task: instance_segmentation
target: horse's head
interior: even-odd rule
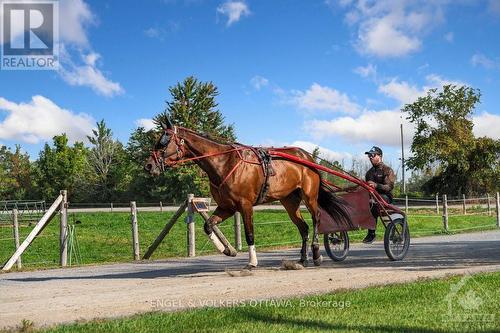
[[[185,156],[186,152],[184,144],[184,139],[179,138],[177,131],[177,127],[172,125],[170,121],[166,118],[166,123],[161,123],[163,131],[155,145],[150,156],[146,161],[144,169],[151,174],[156,176],[167,169],[166,168],[174,166],[180,160]]]

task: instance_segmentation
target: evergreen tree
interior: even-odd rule
[[[235,142],[234,125],[226,125],[222,114],[218,109],[216,98],[219,94],[216,86],[211,82],[201,82],[191,76],[169,89],[171,96],[171,101],[167,101],[165,111],[155,117],[157,125],[167,117],[175,125],[188,128],[207,135],[220,142]],[[175,169],[170,169],[159,178],[151,189],[150,195],[155,197],[159,196],[168,200],[183,200],[190,192],[198,196],[209,196],[209,185],[208,178],[202,170],[195,165],[189,166],[181,166]],[[150,144],[148,152],[154,145]],[[135,133],[142,136],[146,133]],[[158,125],[158,129],[162,128]]]
[[[97,128],[93,130],[92,136],[87,136],[91,146],[88,156],[88,162],[93,171],[92,186],[93,197],[97,200],[107,202],[119,197],[121,192],[128,180],[126,170],[121,167],[124,158],[123,155],[124,153],[122,144],[112,138],[112,130],[107,127],[103,119],[96,124]]]

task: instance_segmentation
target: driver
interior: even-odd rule
[[[393,197],[391,192],[394,187],[395,179],[395,175],[393,171],[390,167],[383,163],[383,152],[379,147],[373,146],[369,151],[365,152],[370,160],[372,167],[367,172],[365,176],[365,180],[371,187],[376,189],[376,190],[387,203],[391,203]],[[375,229],[369,229],[365,238],[363,239],[363,243],[371,244],[376,238]],[[376,209],[372,209],[372,213],[376,219],[377,215]]]

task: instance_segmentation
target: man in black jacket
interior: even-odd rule
[[[393,197],[391,192],[394,187],[395,179],[395,174],[391,168],[383,163],[383,152],[379,147],[373,146],[369,151],[365,152],[368,156],[372,165],[372,168],[368,170],[365,176],[365,181],[378,192],[387,203],[391,203]],[[375,230],[370,229],[363,241],[365,243],[372,243],[376,237]],[[376,212],[372,209],[372,213],[376,214]]]

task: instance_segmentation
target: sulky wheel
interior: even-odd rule
[[[399,218],[394,220],[390,223],[387,226],[384,237],[384,245],[385,251],[390,260],[397,261],[402,260],[406,255],[408,251],[410,243],[410,235],[408,226],[405,222],[403,218]]]
[[[324,235],[324,246],[327,253],[330,258],[335,261],[342,261],[346,258],[349,251],[349,237],[347,231],[341,231],[337,232],[331,233]]]

